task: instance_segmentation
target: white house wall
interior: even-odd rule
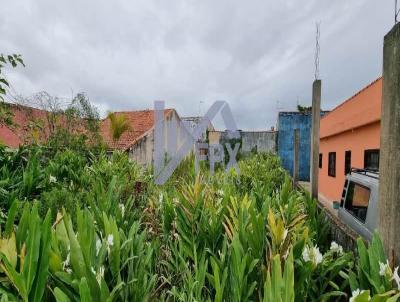
[[[175,153],[185,140],[185,137],[189,134],[181,127],[183,126],[179,123],[180,119],[176,112],[172,111],[165,119],[163,128],[164,134],[164,153],[170,155]],[[141,138],[130,148],[129,155],[130,159],[140,164],[144,165],[148,165],[153,163],[154,159],[154,127],[148,133]]]

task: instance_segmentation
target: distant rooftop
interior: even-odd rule
[[[110,149],[115,149],[126,150],[134,144],[136,140],[140,138],[144,134],[151,129],[154,125],[154,110],[141,110],[139,111],[124,111],[114,112],[117,116],[121,115],[125,116],[130,126],[130,129],[122,134],[120,138],[116,141],[113,140],[111,131],[110,126],[110,119],[106,118],[101,121],[100,131],[104,141]],[[164,112],[165,117],[169,116],[174,109],[165,109]]]
[[[311,110],[309,111],[300,112],[298,111],[281,111],[277,114],[279,114],[279,116],[283,116],[298,115],[311,115],[312,111]],[[325,114],[331,112],[327,110],[320,110],[322,111],[320,112]]]

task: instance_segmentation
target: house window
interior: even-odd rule
[[[344,173],[345,175],[349,173],[350,173],[351,169],[351,151],[345,151],[345,162]]]
[[[336,152],[329,152],[328,157],[328,176],[335,177],[336,175]]]
[[[365,222],[369,203],[370,195],[370,189],[354,182],[350,182],[348,189],[346,198],[345,203],[345,207],[348,212],[362,222]]]
[[[364,167],[365,169],[378,170],[379,168],[379,149],[372,149],[368,150],[365,150],[364,153]]]
[[[319,168],[323,168],[322,167],[323,156],[321,152],[319,155]]]

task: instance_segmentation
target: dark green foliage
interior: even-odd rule
[[[2,69],[7,65],[11,65],[12,69],[20,65],[25,66],[21,55],[17,54],[8,55],[0,54],[0,125],[4,125],[12,127],[13,125],[13,114],[10,108],[9,104],[4,103],[4,97],[6,94],[6,90],[10,85],[8,81],[2,72]]]
[[[317,208],[316,202],[303,193],[292,189],[291,181],[282,168],[277,157],[270,154],[260,154],[241,160],[239,164],[242,173],[238,176],[233,169],[227,174],[220,169],[211,177],[203,166],[201,175],[194,175],[193,157],[186,159],[165,185],[157,187],[152,182],[151,172],[130,162],[126,154],[116,153],[109,155],[72,149],[58,150],[35,146],[12,151],[0,147],[0,196],[1,206],[7,210],[8,218],[0,222],[3,231],[0,241],[0,292],[11,301],[256,301],[331,301],[350,296],[350,289],[361,287],[390,297],[397,294],[391,281],[379,277],[379,262],[385,261],[380,243],[376,237],[369,250],[359,241],[359,260],[352,253],[330,250],[323,218]],[[318,250],[317,245],[321,250],[320,258],[304,255],[305,251]]]
[[[299,112],[304,113],[311,112],[312,108],[312,106],[307,106],[297,105],[297,108]]]

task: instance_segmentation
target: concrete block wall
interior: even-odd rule
[[[277,144],[276,146],[277,138],[277,131],[243,131],[239,130],[241,137],[240,139],[242,144],[239,153],[244,155],[250,153],[251,151],[264,152],[269,152],[276,153],[277,149]],[[209,143],[210,145],[215,144],[222,144],[229,141],[228,137],[226,132],[220,131],[209,131],[208,135]]]
[[[271,152],[276,153],[276,143],[277,131],[241,131],[242,145],[241,151],[243,154],[248,153],[254,150],[258,152]]]

